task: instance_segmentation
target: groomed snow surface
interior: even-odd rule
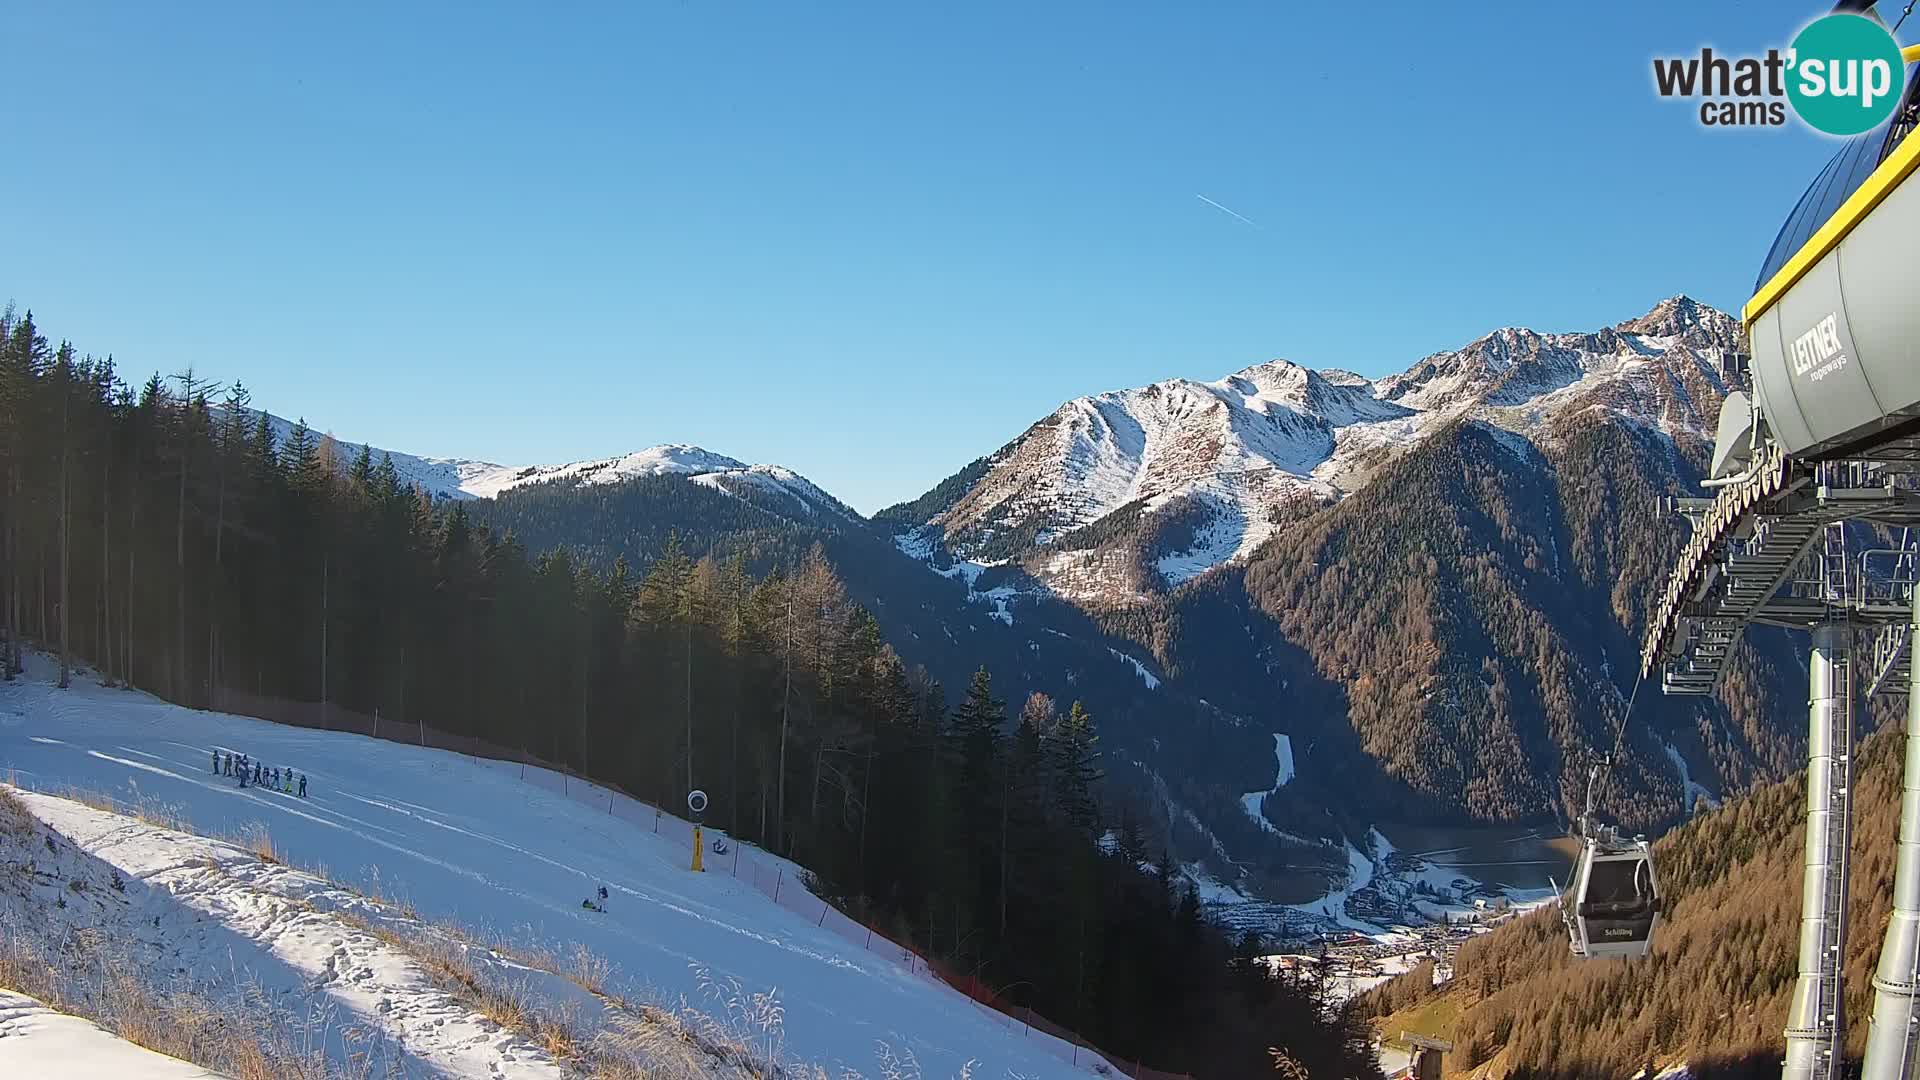
[[[199,1067],[145,1049],[99,1028],[90,1021],[55,1011],[34,998],[0,989],[0,1063],[7,1075],[49,1080],[92,1078],[138,1078],[142,1080],[199,1080],[217,1075]]]
[[[863,943],[851,924],[803,891],[791,865],[743,845],[707,857],[709,873],[690,873],[684,825],[638,803],[546,772],[420,747],[188,709],[82,679],[66,692],[51,687],[43,659],[27,679],[0,686],[0,775],[39,792],[77,788],[105,792],[128,804],[166,807],[204,836],[235,836],[263,827],[290,866],[325,867],[331,879],[409,902],[424,919],[445,921],[565,956],[578,944],[612,965],[607,989],[641,999],[687,1003],[723,1014],[704,987],[736,979],[743,993],[778,993],[785,1059],[878,1076],[883,1051],[914,1056],[928,1079],[956,1076],[971,1062],[973,1077],[1070,1077],[1090,1072],[1093,1057],[972,1002],[879,938]],[[552,1061],[525,1053],[500,1031],[466,1030],[457,1011],[427,999],[404,963],[331,931],[278,916],[294,896],[325,914],[351,895],[311,875],[253,862],[237,893],[215,888],[193,864],[212,844],[215,862],[228,864],[217,842],[185,836],[46,798],[32,808],[152,896],[138,911],[184,931],[160,944],[180,946],[191,968],[236,964],[289,994],[317,995],[399,1044],[441,1076],[554,1076]],[[304,772],[310,780],[307,800],[237,786],[211,773],[214,748]],[[612,895],[605,914],[583,909],[581,901],[603,883]]]

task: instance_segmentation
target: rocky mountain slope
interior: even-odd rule
[[[1095,605],[1124,605],[1230,562],[1242,562],[1287,522],[1363,489],[1386,462],[1467,418],[1510,436],[1516,451],[1570,416],[1592,409],[1654,429],[1674,440],[1710,440],[1729,365],[1740,353],[1738,327],[1730,318],[1683,296],[1667,299],[1642,317],[1594,333],[1550,334],[1505,327],[1457,350],[1426,356],[1402,373],[1374,381],[1341,370],[1316,371],[1285,360],[1269,361],[1209,383],[1175,380],[1068,401],[1010,443],[914,502],[885,510],[878,517],[913,528],[910,543],[982,563],[1017,562],[1057,594]]]

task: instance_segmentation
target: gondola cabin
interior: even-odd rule
[[[1562,914],[1569,933],[1572,953],[1583,958],[1638,957],[1649,952],[1662,907],[1650,848],[1644,839],[1624,839],[1607,829],[1585,838],[1568,895],[1562,904]]]

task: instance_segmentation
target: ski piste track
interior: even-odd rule
[[[691,824],[628,796],[547,769],[426,747],[175,706],[138,692],[108,689],[83,676],[67,691],[53,687],[44,657],[31,659],[28,677],[0,686],[0,774],[23,788],[56,794],[75,788],[105,793],[123,804],[164,808],[209,835],[237,835],[263,824],[291,864],[324,867],[335,880],[395,896],[423,914],[538,945],[583,946],[612,964],[625,990],[707,1006],[703,984],[735,978],[744,992],[777,991],[786,1059],[874,1074],[880,1049],[912,1053],[927,1076],[959,1075],[971,1061],[973,1076],[1070,1077],[1099,1073],[1168,1077],[1049,1034],[1040,1016],[1027,1022],[981,1004],[942,981],[921,958],[842,914],[807,891],[800,867],[746,844],[725,840],[726,853],[706,852],[706,873],[690,872]],[[306,800],[214,775],[209,754],[217,748],[292,767],[311,778]],[[580,907],[602,884],[611,892],[605,914]]]
[[[1751,624],[1810,631],[1807,806],[1798,967],[1785,1034],[1784,1080],[1826,1080],[1846,1072],[1845,980],[1855,702],[1860,693],[1906,695],[1908,749],[1893,901],[1874,982],[1874,1007],[1861,1074],[1865,1080],[1913,1080],[1920,1075],[1920,693],[1911,645],[1920,631],[1920,304],[1914,296],[1912,261],[1920,230],[1920,185],[1908,182],[1920,161],[1920,139],[1907,138],[1920,122],[1920,47],[1908,47],[1906,91],[1883,125],[1847,141],[1809,188],[1779,231],[1743,315],[1752,363],[1728,375],[1746,387],[1726,396],[1706,483],[1713,497],[1671,499],[1694,528],[1651,611],[1638,673],[1672,695],[1713,693]],[[1864,680],[1854,653],[1863,636],[1868,642]]]

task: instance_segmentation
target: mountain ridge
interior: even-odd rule
[[[1176,379],[1070,399],[1011,441],[917,498],[874,515],[915,534],[912,546],[983,564],[1017,562],[1047,588],[1073,601],[1122,605],[1173,588],[1221,565],[1244,561],[1286,521],[1362,490],[1383,464],[1463,416],[1530,442],[1551,435],[1552,421],[1578,409],[1602,408],[1673,437],[1710,440],[1729,365],[1741,352],[1734,319],[1684,295],[1675,295],[1638,316],[1596,331],[1546,334],[1514,326],[1492,331],[1459,348],[1422,356],[1402,372],[1372,380],[1338,368],[1322,372],[1282,358],[1252,365],[1210,382]],[[1152,541],[1124,589],[1097,565],[1108,555],[1070,537],[1094,528]]]
[[[436,498],[463,500],[494,499],[506,492],[541,483],[608,485],[645,477],[681,476],[732,496],[769,495],[792,500],[797,508],[809,514],[821,512],[857,520],[862,516],[827,491],[792,469],[772,464],[752,464],[687,443],[663,443],[617,456],[576,460],[556,465],[507,466],[474,459],[429,456],[335,439],[347,448],[365,446],[371,455],[391,460],[402,482],[417,487]],[[304,421],[289,421],[275,414],[249,410],[253,417],[265,416],[277,444],[284,446]],[[312,437],[332,439],[332,434],[308,429]]]

